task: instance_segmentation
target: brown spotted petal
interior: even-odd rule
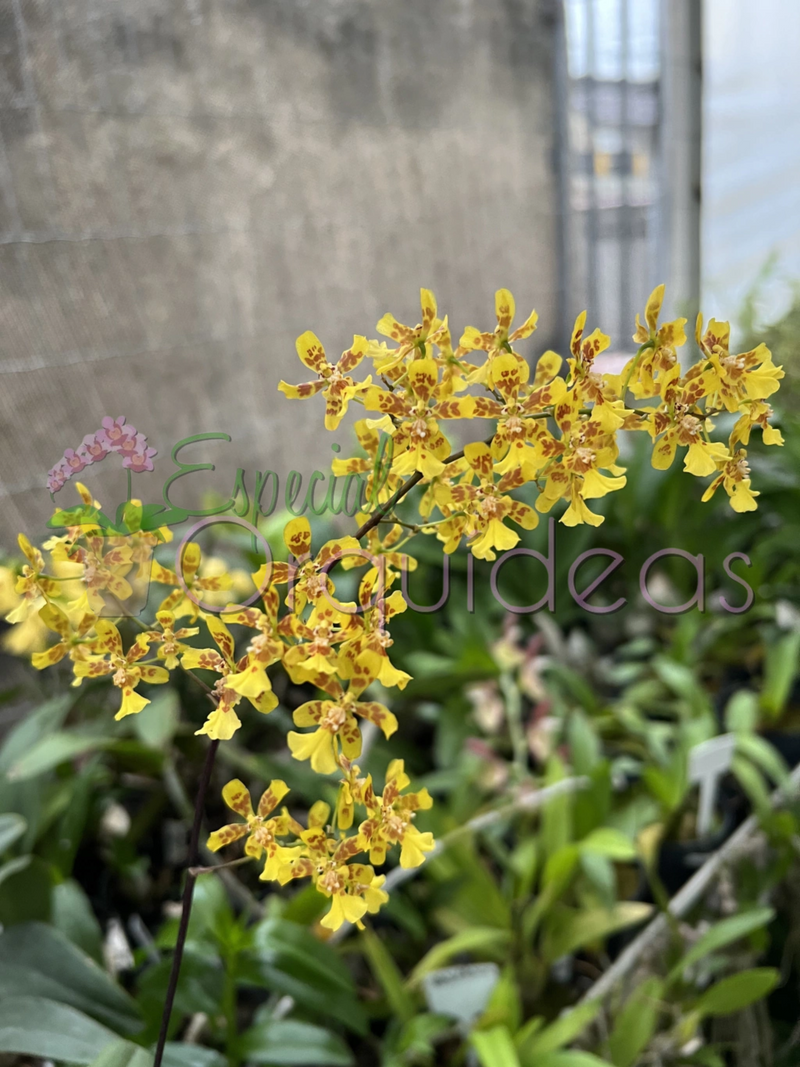
[[[246,819],[252,818],[254,814],[251,800],[249,792],[244,784],[239,779],[234,779],[226,784],[222,791],[223,800],[229,808],[242,816]]]
[[[337,364],[337,369],[343,374],[348,374],[358,366],[362,361],[368,350],[368,342],[366,338],[355,334],[351,348],[343,352]]]
[[[249,826],[245,823],[239,823],[235,824],[229,824],[210,834],[207,842],[207,846],[210,850],[215,852],[224,847],[242,838],[249,832]]]
[[[283,780],[273,780],[266,791],[261,796],[258,807],[258,816],[264,818],[269,815],[289,792],[289,788]]]
[[[398,726],[396,717],[383,705],[377,702],[358,702],[353,707],[354,712],[361,717],[370,721],[380,728],[387,739],[396,731]]]
[[[298,356],[303,364],[320,375],[326,375],[330,373],[330,369],[324,348],[320,340],[312,331],[306,331],[296,339],[296,349]]]
[[[230,632],[218,616],[210,614],[205,617],[207,626],[212,637],[229,664],[233,664],[234,660],[234,641]]]

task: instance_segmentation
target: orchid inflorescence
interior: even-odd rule
[[[246,836],[245,855],[265,862],[261,878],[282,883],[308,876],[332,905],[321,923],[332,930],[376,911],[388,897],[376,869],[397,845],[402,867],[419,866],[434,847],[433,837],[414,826],[416,812],[432,806],[427,790],[412,792],[401,760],[390,764],[381,796],[355,763],[362,754],[362,719],[390,738],[399,724],[372,689],[403,689],[411,677],[391,662],[389,624],[408,604],[395,582],[417,562],[402,551],[416,532],[433,534],[451,554],[463,541],[476,558],[491,560],[520,541],[514,526],[530,529],[561,500],[567,503],[560,520],[569,526],[604,522],[588,503],[626,485],[617,442],[618,430],[645,431],[653,441],[652,466],[666,470],[684,447],[684,470],[699,477],[714,476],[702,499],[723,486],[736,512],[757,507],[745,450],[754,427],[759,426],[766,444],[782,444],[767,402],[784,375],[763,344],[744,354],[730,354],[728,324],[697,321],[698,362],[684,372],[677,354],[686,341],[685,318],[659,325],[663,285],[648,298],[643,325],[636,319],[637,352],[618,375],[604,372],[596,360],[611,342],[598,328],[587,335],[585,312],[576,319],[566,363],[552,350],[541,355],[532,370],[514,346],[536,329],[536,312],[513,330],[514,299],[505,288],[496,292],[496,328],[483,332],[468,326],[454,348],[447,318],[440,319],[432,292],[421,290],[422,322],[413,328],[386,314],[376,329],[393,344],[358,336],[334,365],[311,331],[297,338],[298,357],[317,377],[300,385],[279,384],[290,399],[323,395],[326,429],[335,430],[352,402],[366,410],[354,427],[365,457],[335,458],[332,473],[363,478],[365,504],[356,536],[338,536],[313,550],[311,526],[303,516],[289,520],[282,534],[290,559],[266,564],[252,576],[260,606],[234,604],[231,593],[245,593],[240,574],[202,557],[198,544],[186,542],[174,571],[151,559],[154,546],[171,538],[168,528],[145,533],[136,520],[140,502],[126,505],[126,532],[104,537],[100,527],[71,527],[45,544],[53,565],[48,573],[43,554],[20,536],[26,562],[15,584],[19,602],[8,620],[20,624],[34,612],[59,640],[32,660],[38,669],[68,658],[77,686],[87,677],[109,676],[122,695],[117,718],[137,713],[150,702],[137,686],[167,682],[173,669],[210,672],[210,715],[197,732],[217,741],[230,740],[242,724],[236,711],[244,700],[265,715],[279,703],[267,670],[280,663],[294,684],[312,686],[318,694],[295,709],[287,743],[291,755],[322,776],[340,775],[335,809],[320,801],[311,808],[305,829],[280,803],[289,791],[283,781],[272,781],[255,809],[245,786],[237,780],[224,787],[223,800],[244,819],[212,833],[208,847],[216,850]],[[126,651],[118,626],[99,615],[106,594],[122,605],[130,595],[129,573],[135,565],[170,591]],[[105,447],[128,456],[141,434],[113,419],[75,454],[78,462],[95,462]],[[492,420],[493,431],[455,454],[439,423],[451,419]],[[356,586],[356,603],[335,599],[337,575],[367,567]],[[410,524],[395,512],[400,501],[419,484],[419,521]],[[727,442],[711,440],[716,418],[724,412],[738,415]],[[537,492],[533,506],[510,495],[527,484]],[[366,359],[374,372],[359,381],[352,376]],[[248,636],[244,653],[230,628]],[[92,495],[79,483],[78,492],[89,509]],[[195,642],[201,623],[210,641]]]
[[[115,419],[110,416],[102,418],[102,427],[93,434],[86,435],[77,449],[66,449],[62,458],[48,473],[47,486],[52,493],[56,493],[75,475],[79,474],[87,467],[104,459],[112,452],[122,455],[122,467],[136,473],[154,470],[153,458],[157,453],[155,449],[148,447],[146,436],[130,425],[126,425],[125,417],[121,416]]]

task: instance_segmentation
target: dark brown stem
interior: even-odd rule
[[[381,505],[357,531],[354,536],[357,540],[361,540],[368,533],[377,526],[380,522],[394,507],[423,477],[422,472],[416,471],[409,479],[400,486],[388,501]],[[464,458],[464,450],[460,450],[447,458],[444,462],[447,465]],[[493,438],[488,438],[485,443],[489,444]]]
[[[199,841],[205,806],[205,800],[219,744],[219,740],[212,740],[209,745],[199,783],[195,803],[193,820],[190,838],[187,870],[182,901],[181,914],[178,932],[164,1005],[153,1067],[161,1067],[171,1014],[178,983],[191,912],[193,891],[197,873],[193,868],[197,868],[199,861]]]
[[[379,507],[361,527],[355,533],[355,539],[360,540],[379,524],[381,520],[399,501],[405,495],[422,479],[423,475],[420,471],[416,471],[410,478],[399,487],[389,500]]]

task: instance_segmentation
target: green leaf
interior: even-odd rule
[[[598,902],[607,907],[612,906],[617,898],[617,879],[613,862],[603,855],[592,852],[582,852],[580,856],[580,863],[581,869],[592,886],[597,891]]]
[[[366,927],[361,933],[361,940],[372,970],[381,986],[394,1015],[404,1022],[408,1022],[415,1014],[414,1002],[405,987],[402,974],[380,938],[370,928]]]
[[[688,701],[693,701],[698,688],[696,679],[692,670],[684,665],[664,656],[656,656],[653,660],[653,667],[657,675],[663,683],[677,695]]]
[[[211,953],[197,951],[194,947],[187,946],[182,962],[179,980],[175,998],[175,1011],[182,1015],[192,1015],[200,1012],[213,1016],[220,1012],[223,997],[224,975],[217,956]],[[147,969],[138,982],[138,1002],[150,1023],[160,1018],[168,986],[172,960],[166,956]]]
[[[142,742],[152,748],[162,751],[167,749],[174,736],[179,724],[180,710],[180,701],[177,693],[172,687],[165,687],[151,698],[151,703],[136,715],[131,717],[135,733]]]
[[[355,1032],[365,1034],[367,1027],[367,1019],[348,968],[333,948],[317,939],[307,927],[281,919],[272,918],[258,924],[255,931],[252,951],[240,955],[238,970],[242,981],[292,996],[297,1004],[310,1011],[323,1013],[338,1020]]]
[[[509,865],[517,876],[519,881],[515,893],[516,899],[525,898],[529,896],[535,880],[539,855],[539,846],[537,840],[534,836],[523,837],[515,847],[509,858]]]
[[[757,693],[744,689],[736,692],[729,700],[725,710],[725,725],[727,730],[733,732],[749,732],[755,730],[758,724],[759,710]]]
[[[176,1042],[166,1042],[162,1063],[164,1067],[228,1067],[228,1061],[216,1050],[195,1044]]]
[[[606,1062],[593,1054],[578,1050],[564,1050],[548,1054],[536,1060],[530,1067],[607,1067]]]
[[[538,1030],[526,1041],[518,1046],[523,1067],[527,1067],[527,1062],[538,1062],[537,1057],[557,1050],[575,1039],[596,1016],[601,1008],[601,1001],[590,1001],[572,1009],[543,1029]]]
[[[518,1030],[514,1036],[515,1044],[518,1051],[527,1046],[528,1042],[542,1029],[545,1023],[545,1019],[540,1016],[533,1016]]]
[[[553,854],[546,863],[542,878],[542,889],[538,896],[523,912],[523,933],[526,941],[533,937],[542,919],[566,889],[575,871],[580,856],[577,846],[568,845]]]
[[[772,808],[768,789],[762,774],[751,762],[736,754],[731,763],[731,770],[744,790],[760,818],[764,818],[771,812]]]
[[[297,1067],[302,1064],[311,1067],[350,1067],[354,1062],[353,1055],[340,1037],[321,1027],[308,1023],[292,1020],[269,1020],[252,1027],[242,1035],[239,1044],[240,1055],[249,1062],[277,1067]]]
[[[601,941],[614,932],[647,919],[652,913],[652,905],[634,902],[619,902],[611,908],[597,908],[580,911],[560,905],[548,916],[542,944],[542,952],[546,960],[550,962],[570,954],[579,948]]]
[[[151,1067],[154,1055],[145,1049],[126,1040],[121,1039],[109,1045],[91,1062],[90,1067]]]
[[[30,864],[32,857],[29,855],[23,855],[10,860],[0,866],[0,888],[6,880],[11,878],[19,872],[26,870]]]
[[[46,702],[29,714],[9,732],[0,750],[0,775],[7,774],[12,765],[33,747],[37,741],[59,729],[75,699],[74,695],[70,694]]]
[[[582,711],[576,709],[569,716],[567,727],[567,738],[574,772],[579,775],[589,775],[601,758],[601,750],[598,736],[589,719]]]
[[[7,849],[25,833],[27,829],[27,821],[23,816],[15,813],[0,814],[0,854],[4,853]]]
[[[774,989],[780,978],[779,972],[773,968],[753,968],[722,979],[705,992],[697,1002],[695,1009],[701,1016],[714,1015],[727,1015],[740,1011],[766,996]]]
[[[116,1035],[86,1015],[62,1003],[36,996],[12,996],[4,999],[0,1005],[0,1052],[14,1053],[69,1063],[89,1064],[110,1044],[116,1041]]]
[[[484,1026],[497,1025],[506,1025],[512,1033],[516,1033],[521,1025],[522,1015],[522,1007],[520,993],[520,987],[514,969],[509,965],[504,968],[491,994],[483,1016],[483,1022]]]
[[[45,997],[81,1010],[121,1032],[131,1032],[139,1026],[138,1011],[134,1002],[97,964],[72,944],[59,931],[40,923],[28,923],[8,928],[0,935],[0,991],[7,996],[15,994]]]
[[[761,697],[761,705],[771,718],[777,718],[784,709],[798,668],[798,658],[800,654],[800,630],[794,630],[778,640],[769,644],[767,648],[764,679]]]
[[[417,1015],[402,1027],[397,1042],[397,1051],[430,1057],[433,1051],[435,1040],[442,1034],[451,1029],[453,1025],[452,1020],[445,1016],[431,1013],[424,1012]]]
[[[188,941],[210,942],[217,948],[216,932],[227,927],[232,919],[233,914],[227,893],[221,879],[209,877],[199,879],[194,889],[192,909],[188,929]],[[177,923],[174,931],[177,937]]]
[[[720,1053],[711,1047],[707,1046],[698,1050],[685,1062],[696,1067],[726,1067],[726,1061]]]
[[[76,732],[60,731],[40,739],[26,752],[17,759],[7,772],[10,780],[17,781],[35,777],[53,769],[63,763],[87,752],[113,744],[113,739],[99,735],[96,731],[88,732]]]
[[[0,811],[20,814],[26,819],[27,829],[17,847],[22,853],[30,853],[36,844],[43,818],[47,818],[48,814],[45,810],[44,793],[39,780],[33,779],[20,782],[11,782],[4,772],[0,772]]]
[[[769,923],[774,917],[773,908],[765,907],[741,913],[719,921],[704,934],[700,938],[668,974],[666,981],[668,986],[680,979],[685,971],[707,955],[733,942],[737,941]]]
[[[598,707],[598,700],[592,687],[574,670],[560,663],[556,659],[547,664],[545,669],[548,679],[556,680],[565,693],[574,699],[588,712],[595,712]]]
[[[473,1032],[470,1039],[477,1054],[482,1067],[520,1067],[520,1063],[515,1046],[510,1033],[506,1027],[497,1027],[487,1030]]]
[[[481,857],[476,853],[473,840],[465,840],[448,848],[447,859],[437,857],[433,862],[446,863],[454,873],[454,891],[448,902],[448,910],[456,914],[465,926],[495,926],[509,931],[511,927],[511,915],[509,905],[500,888],[497,879],[488,869]]]
[[[52,879],[49,865],[37,856],[28,855],[14,859],[0,868],[0,925],[7,927],[32,921],[49,921],[51,914]]]
[[[736,736],[736,752],[746,757],[763,771],[778,786],[785,788],[789,786],[790,782],[789,770],[783,758],[774,746],[758,735],[750,733],[743,733]]]
[[[643,772],[643,780],[650,791],[668,813],[675,811],[681,803],[687,788],[685,769],[678,764],[669,769],[658,767],[654,765],[646,766]]]
[[[579,850],[596,853],[605,856],[610,859],[622,861],[636,858],[637,850],[630,838],[620,831],[609,827],[602,827],[593,831],[578,844]]]
[[[611,765],[608,760],[603,759],[596,764],[588,776],[588,785],[576,793],[574,799],[574,828],[576,841],[584,838],[590,831],[607,823],[610,815],[613,791]]]
[[[103,962],[102,949],[103,935],[88,898],[79,884],[71,878],[54,887],[52,894],[52,925],[88,956],[98,963]]]
[[[254,948],[277,965],[291,961],[302,964],[307,974],[314,976],[313,982],[319,982],[318,991],[336,987],[355,994],[356,989],[349,969],[334,949],[329,945],[318,940],[307,927],[277,918],[270,918],[258,924],[254,936]]]
[[[632,1067],[647,1046],[656,1030],[660,1009],[659,999],[662,993],[663,984],[659,978],[651,977],[635,990],[616,1017],[614,1027],[609,1039],[609,1053],[614,1067]]]
[[[542,809],[540,817],[541,826],[540,833],[545,854],[549,858],[570,844],[572,837],[572,815],[573,799],[571,795],[566,794],[552,798]],[[544,781],[545,786],[553,785],[567,777],[565,768],[559,756],[554,754],[548,759]]]
[[[504,960],[507,954],[507,947],[511,939],[511,932],[491,927],[472,927],[459,932],[430,949],[414,968],[408,980],[411,987],[416,986],[425,975],[441,967],[456,955],[462,952],[473,952],[480,955],[488,955],[491,959]]]

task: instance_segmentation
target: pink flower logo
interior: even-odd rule
[[[148,447],[145,435],[138,434],[130,446],[123,450],[123,466],[137,473],[148,471],[153,471],[154,467],[152,457],[157,454],[155,449]]]
[[[123,468],[135,473],[154,471],[153,457],[157,454],[155,449],[148,447],[146,436],[138,432],[134,426],[127,424],[124,415],[114,418],[107,416],[102,419],[102,426],[95,433],[87,435],[77,449],[67,449],[59,461],[48,473],[47,486],[51,493],[57,493],[71,477],[83,471],[87,466],[101,461],[112,452],[121,455]]]

